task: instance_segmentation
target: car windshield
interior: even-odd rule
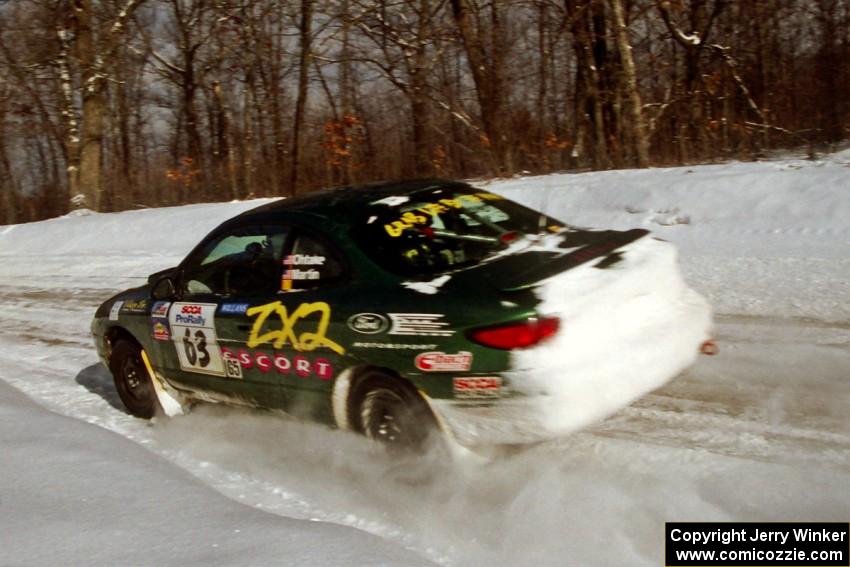
[[[500,253],[523,235],[562,231],[564,224],[496,194],[471,188],[445,187],[433,187],[408,195],[390,196],[371,202],[353,232],[354,240],[376,263],[393,272],[410,276],[422,276],[455,270],[480,263]]]

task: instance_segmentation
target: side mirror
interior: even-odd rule
[[[176,295],[176,290],[173,282],[170,276],[165,276],[157,281],[152,288],[151,294],[154,299],[160,300],[173,299]]]
[[[148,276],[147,281],[149,285],[153,285],[165,276],[172,276],[176,271],[177,267],[174,267],[156,272]]]

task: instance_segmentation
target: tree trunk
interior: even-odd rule
[[[92,6],[90,0],[75,0],[74,9],[76,20],[76,51],[82,70],[82,125],[80,141],[78,184],[72,195],[76,206],[98,210],[102,196],[102,150],[104,115],[106,111],[106,99],[101,79],[97,73],[98,68],[97,61],[98,55],[92,25]]]
[[[490,53],[485,47],[485,31],[481,29],[484,24],[480,24],[477,29],[473,25],[468,0],[451,0],[454,19],[456,23],[476,88],[476,93],[481,113],[483,129],[487,137],[486,143],[489,147],[495,161],[497,174],[508,175],[513,174],[513,165],[504,131],[503,101],[505,97],[503,74],[504,55],[503,50],[504,36],[498,4],[498,0],[494,0],[489,4],[490,14]]]
[[[644,168],[649,166],[649,142],[643,116],[641,99],[637,84],[636,72],[632,55],[632,50],[629,40],[621,0],[609,0],[615,24],[618,50],[621,60],[624,86],[628,100],[627,104],[638,167]]]
[[[0,98],[0,204],[2,204],[2,215],[0,215],[0,223],[7,224],[15,224],[18,220],[15,183],[11,165],[5,145],[6,136],[3,130],[5,123],[5,107],[3,106],[4,100]]]
[[[583,0],[579,3],[569,0],[565,0],[564,4],[571,23],[574,49],[576,54],[576,74],[578,121],[585,121],[584,128],[579,129],[585,136],[586,142],[579,140],[585,146],[584,151],[591,151],[591,161],[594,169],[607,169],[611,165],[606,140],[605,116],[600,85],[598,61],[604,56],[595,45],[590,10],[592,0]]]
[[[305,111],[308,95],[309,70],[311,54],[312,30],[312,20],[313,0],[301,0],[301,15],[299,27],[300,47],[298,92],[293,126],[292,157],[292,165],[290,173],[290,186],[289,190],[291,195],[297,194],[300,181],[301,157],[301,152],[305,115]]]

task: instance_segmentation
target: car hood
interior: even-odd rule
[[[617,249],[648,235],[650,231],[637,229],[625,231],[575,229],[556,234],[522,238],[487,261],[477,266],[452,274],[451,286],[486,286],[501,291],[517,291],[529,288],[551,277],[585,263],[596,260],[596,266],[602,269],[615,264],[621,259]]]

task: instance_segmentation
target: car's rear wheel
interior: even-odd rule
[[[359,428],[366,436],[383,444],[392,451],[423,451],[430,436],[437,431],[436,421],[427,404],[413,387],[399,379],[382,372],[375,371],[364,377],[357,385],[354,397],[355,418],[358,422]]]
[[[115,343],[110,360],[110,368],[119,397],[131,415],[145,419],[150,419],[156,415],[159,410],[159,405],[152,380],[141,356],[141,347],[132,341],[122,340]]]

